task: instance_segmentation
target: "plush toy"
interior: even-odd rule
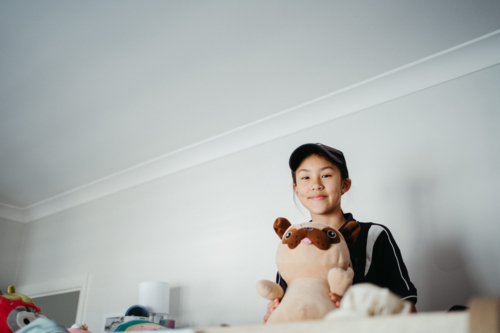
[[[330,292],[342,297],[352,283],[354,274],[347,245],[354,242],[360,230],[359,224],[354,221],[347,224],[341,233],[334,228],[325,224],[314,222],[292,225],[284,218],[278,218],[273,224],[275,231],[282,241],[277,249],[276,262],[280,273],[288,286],[285,296],[282,287],[272,281],[262,280],[257,283],[257,291],[263,297],[269,300],[277,298],[282,299],[280,303],[268,319],[267,323],[285,322],[318,319],[323,318],[327,313],[336,308],[329,296]]]
[[[62,326],[56,323],[55,321],[44,318],[37,318],[35,321],[17,331],[17,333],[68,333],[68,331]]]
[[[336,320],[344,318],[356,318],[386,315],[401,315],[410,314],[412,305],[410,301],[400,299],[400,297],[393,293],[388,288],[384,288],[368,283],[360,283],[350,288],[345,294],[343,298],[339,309],[330,313],[325,316],[324,320]]]
[[[36,307],[32,300],[27,296],[22,294],[16,293],[14,286],[9,286],[7,294],[0,295],[0,333],[12,333],[17,331],[29,324],[38,318],[46,318],[41,311],[39,307]]]

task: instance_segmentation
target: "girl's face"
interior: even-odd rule
[[[294,191],[304,207],[309,210],[314,221],[314,215],[328,215],[337,213],[341,211],[340,203],[342,194],[348,191],[350,187],[350,179],[342,180],[340,171],[336,165],[324,158],[317,155],[311,155],[304,159],[295,172],[296,184],[294,184]]]

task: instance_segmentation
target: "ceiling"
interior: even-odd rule
[[[0,203],[23,208],[164,155],[280,112],[287,109],[494,31],[500,29],[500,1],[417,0],[343,1],[297,1],[293,0],[239,1],[138,1],[121,0],[117,1],[30,1],[0,1]]]

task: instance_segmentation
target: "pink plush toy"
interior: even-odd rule
[[[262,280],[257,283],[257,291],[263,297],[269,300],[277,298],[282,299],[279,305],[270,316],[267,323],[284,322],[317,319],[323,318],[327,313],[336,308],[329,296],[329,291],[341,297],[352,283],[354,274],[347,245],[354,242],[360,230],[359,224],[353,221],[346,225],[341,233],[337,230],[325,224],[314,222],[292,225],[284,218],[278,218],[274,223],[275,232],[282,240],[277,251],[276,260],[279,272],[288,285],[287,291],[285,295],[280,285],[267,280]]]

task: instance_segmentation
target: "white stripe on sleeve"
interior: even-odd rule
[[[368,233],[367,244],[366,262],[365,271],[365,277],[369,270],[373,256],[373,248],[375,243],[382,231],[386,232],[389,242],[393,250],[401,277],[405,283],[408,290],[410,290],[409,286],[407,282],[402,273],[400,265],[399,260],[389,234],[383,227],[379,225],[373,224],[370,228]]]
[[[377,225],[372,225],[369,230],[368,232],[366,250],[366,262],[364,276],[366,276],[370,268],[373,255],[373,248],[376,241],[381,232],[385,230],[381,226]]]

